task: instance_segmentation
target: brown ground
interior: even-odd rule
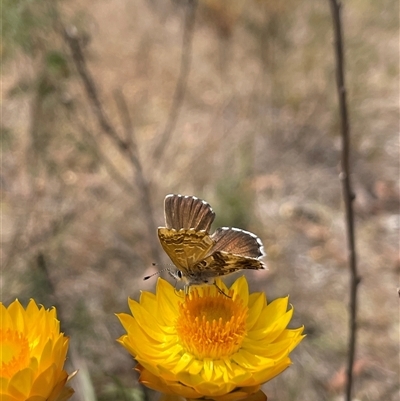
[[[295,309],[293,327],[305,324],[307,337],[292,355],[293,367],[263,387],[270,400],[341,400],[347,351],[349,274],[346,262],[346,239],[339,173],[340,143],[332,45],[332,32],[328,1],[243,1],[201,0],[194,32],[191,70],[177,124],[165,146],[155,156],[170,110],[181,63],[184,0],[73,0],[61,5],[62,20],[77,27],[89,66],[99,90],[102,104],[121,137],[125,133],[113,92],[122,91],[130,112],[145,179],[148,183],[152,210],[145,210],[134,168],[98,126],[66,45],[45,22],[31,32],[36,53],[28,56],[13,42],[3,44],[3,80],[2,258],[2,299],[6,304],[17,297],[25,302],[31,297],[47,306],[58,304],[65,331],[71,338],[71,369],[81,370],[73,383],[77,393],[74,400],[97,400],[136,399],[140,396],[132,370],[133,361],[114,340],[123,332],[113,313],[127,310],[127,296],[137,298],[140,290],[153,290],[156,280],[142,282],[142,277],[155,270],[151,262],[169,263],[158,245],[154,226],[163,225],[163,197],[169,193],[193,194],[209,201],[217,214],[217,225],[237,226],[258,233],[265,245],[269,270],[265,273],[247,274],[253,289],[265,291],[270,299],[288,294]],[[398,5],[395,1],[348,0],[344,12],[347,78],[351,120],[353,181],[356,194],[357,254],[362,281],[359,289],[358,334],[354,395],[357,400],[398,400],[399,394],[399,238]],[[48,54],[62,57],[59,65]]]

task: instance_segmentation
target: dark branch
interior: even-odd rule
[[[357,316],[357,288],[360,281],[357,270],[357,265],[355,243],[354,214],[353,209],[353,201],[355,198],[351,184],[350,157],[350,133],[348,113],[344,72],[344,59],[342,29],[341,12],[341,3],[337,0],[329,0],[331,9],[335,42],[334,44],[336,64],[336,78],[341,124],[342,147],[341,168],[340,178],[342,182],[344,202],[345,206],[346,224],[350,274],[350,292],[349,315],[349,341],[346,390],[346,401],[351,401],[353,378],[353,368],[355,356],[357,324],[356,320]]]
[[[125,140],[128,148],[132,150],[132,162],[138,172],[142,173],[142,167],[140,162],[139,157],[137,142],[135,138],[133,125],[127,104],[124,96],[121,90],[114,90],[114,96],[125,132]]]
[[[157,227],[155,223],[150,193],[150,186],[144,175],[143,169],[138,156],[136,143],[133,138],[133,127],[126,104],[120,93],[118,105],[120,109],[120,113],[124,116],[124,126],[126,133],[126,140],[121,139],[116,130],[110,122],[104,110],[100,100],[95,82],[86,64],[86,60],[80,44],[79,38],[74,29],[67,30],[65,27],[61,27],[61,31],[66,42],[69,46],[74,63],[83,83],[88,99],[96,116],[101,129],[118,147],[122,155],[128,158],[134,169],[137,188],[140,201],[141,212],[147,218],[148,241],[151,253],[151,258],[159,262],[160,256],[156,242],[153,239]]]
[[[78,72],[81,78],[91,105],[101,128],[118,146],[122,150],[126,149],[127,145],[120,137],[109,121],[104,111],[93,79],[87,67],[86,62],[80,43],[79,38],[74,27],[67,29],[63,27],[62,31],[64,39],[70,47],[72,57]]]
[[[132,194],[136,194],[136,189],[133,184],[120,173],[108,156],[102,149],[92,132],[88,130],[85,124],[81,122],[77,121],[78,119],[75,114],[74,119],[74,124],[77,125],[81,132],[84,142],[89,146],[96,156],[105,167],[111,179],[115,181],[122,189],[128,193]]]
[[[138,157],[138,152],[137,141],[136,141],[134,129],[128,106],[122,91],[120,89],[116,89],[113,94],[116,103],[120,114],[121,121],[125,131],[125,139],[127,143],[133,150],[134,154]]]
[[[180,72],[167,122],[163,132],[153,154],[154,159],[158,160],[161,156],[169,140],[176,125],[180,109],[183,103],[191,63],[192,53],[192,45],[196,11],[198,3],[198,0],[186,0],[188,1],[184,26],[182,52],[180,67]]]

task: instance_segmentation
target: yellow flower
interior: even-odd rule
[[[259,389],[261,384],[273,378],[287,368],[291,363],[289,354],[303,338],[303,327],[296,329],[286,329],[294,310],[287,311],[288,297],[277,299],[268,304],[264,293],[249,294],[248,284],[245,278],[241,277],[228,289],[221,280],[217,280],[217,286],[204,286],[192,287],[188,296],[184,297],[183,291],[177,291],[165,280],[159,278],[156,293],[142,292],[139,303],[129,299],[129,306],[133,316],[122,313],[117,316],[128,334],[121,336],[118,340],[134,357],[139,364],[136,369],[140,372],[140,382],[151,388],[168,395],[179,396],[189,399],[203,398],[221,401],[235,401],[248,398],[253,394],[253,398],[259,400],[266,398]]]
[[[0,358],[1,362],[0,371],[0,401],[63,401],[69,399],[74,390],[65,386],[69,376],[63,368],[67,352],[69,339],[60,332],[59,322],[56,317],[56,309],[46,310],[41,305],[40,310],[33,299],[29,301],[26,311],[17,299],[6,308],[0,301]]]

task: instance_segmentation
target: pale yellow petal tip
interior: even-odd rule
[[[288,311],[289,297],[279,298],[268,304],[264,293],[250,294],[246,276],[241,276],[228,288],[219,277],[216,281],[216,286],[208,285],[189,287],[189,297],[181,297],[170,283],[159,277],[155,297],[145,297],[135,304],[135,311],[140,312],[129,316],[135,324],[124,325],[128,337],[138,339],[133,345],[121,342],[122,337],[118,340],[134,357],[140,363],[136,368],[140,373],[139,381],[148,387],[165,394],[164,401],[172,401],[184,399],[208,399],[218,401],[265,401],[267,396],[259,390],[260,385],[278,375],[291,364],[289,353],[304,339],[303,328],[295,329],[286,328],[292,317],[294,309],[291,304]],[[233,347],[224,336],[228,333],[228,337],[237,339]]]
[[[77,375],[78,371],[79,370],[75,370],[75,371],[68,375],[67,382],[67,383],[71,380]]]
[[[64,386],[60,393],[55,400],[56,401],[65,401],[71,398],[75,391],[72,387],[66,386]],[[68,383],[77,375],[78,371],[78,370],[73,371],[68,377],[66,381],[66,383]]]

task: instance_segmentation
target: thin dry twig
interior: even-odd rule
[[[139,158],[139,152],[136,139],[133,125],[128,106],[125,98],[122,91],[120,89],[116,89],[113,93],[115,101],[117,105],[118,111],[120,115],[121,121],[125,131],[125,139],[127,143],[134,153],[137,165],[136,168],[141,168],[141,164]]]
[[[342,182],[345,211],[346,225],[348,248],[348,255],[350,274],[350,292],[349,315],[349,336],[347,374],[346,393],[346,401],[351,401],[352,388],[353,382],[353,370],[356,346],[357,322],[357,290],[360,279],[358,275],[356,254],[354,221],[353,202],[355,198],[351,183],[350,158],[350,128],[349,123],[344,72],[344,64],[343,41],[341,13],[341,3],[337,0],[329,0],[330,4],[333,22],[334,36],[335,40],[334,45],[336,64],[336,78],[341,124],[342,147],[341,168],[340,178]]]
[[[159,250],[156,243],[153,239],[157,227],[155,223],[153,208],[151,203],[150,188],[149,184],[144,175],[143,169],[139,159],[136,146],[131,146],[134,144],[133,137],[133,130],[129,114],[125,116],[125,123],[126,137],[131,139],[122,139],[108,118],[101,103],[96,84],[87,66],[86,60],[76,30],[73,28],[68,30],[61,25],[61,30],[63,37],[70,49],[73,61],[82,81],[89,101],[95,114],[101,129],[118,147],[122,155],[128,158],[134,169],[137,188],[143,215],[147,218],[148,242],[152,259],[159,263],[161,261]]]
[[[115,90],[114,95],[123,124],[125,132],[126,142],[128,145],[127,149],[131,150],[132,156],[131,160],[136,170],[136,179],[138,188],[140,188],[141,201],[141,205],[149,222],[149,243],[153,259],[159,263],[161,259],[159,253],[156,243],[153,239],[156,231],[156,224],[154,218],[154,213],[151,204],[150,188],[143,171],[142,164],[139,157],[139,152],[136,139],[134,133],[133,125],[126,101],[121,90]]]
[[[109,120],[104,110],[98,94],[97,88],[93,78],[87,67],[86,61],[75,26],[70,28],[61,27],[63,37],[70,49],[75,66],[81,78],[87,95],[102,131],[126,154],[127,144],[124,140],[121,139]]]
[[[123,189],[126,193],[136,194],[136,190],[133,184],[120,173],[108,156],[101,148],[96,140],[96,137],[87,128],[82,122],[77,121],[78,119],[74,116],[75,120],[70,123],[75,124],[82,134],[84,143],[93,151],[97,159],[103,164],[111,179]]]
[[[166,125],[158,143],[155,147],[153,157],[155,160],[159,160],[171,137],[171,135],[176,125],[181,107],[183,103],[184,97],[186,90],[187,82],[191,64],[192,56],[192,46],[196,12],[198,0],[187,0],[187,6],[183,34],[183,41],[179,77],[177,82],[173,99]]]

